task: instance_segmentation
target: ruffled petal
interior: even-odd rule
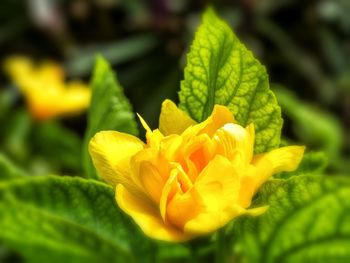
[[[177,107],[175,103],[170,100],[166,99],[162,104],[162,106],[159,121],[159,130],[166,136],[172,134],[180,134],[187,128],[192,125],[196,124],[196,122],[192,119],[184,112]]]
[[[174,196],[168,206],[168,215],[171,221],[176,223],[177,227],[182,225],[186,233],[197,234],[202,234],[209,233],[224,225],[239,213],[241,209],[236,205],[238,197],[238,191],[240,187],[239,176],[231,162],[218,154],[207,166],[198,177],[192,189],[191,189],[183,195]]]
[[[130,160],[136,153],[143,149],[144,143],[136,137],[131,135],[115,131],[103,131],[96,134],[91,140],[89,144],[89,151],[98,173],[106,182],[114,186],[120,183],[124,185],[129,189],[138,189],[138,187],[132,179],[130,173],[131,173]]]
[[[191,236],[182,232],[179,230],[171,226],[164,223],[160,215],[159,210],[150,203],[134,195],[130,192],[123,186],[119,184],[116,189],[116,199],[119,206],[122,210],[133,218],[133,219],[139,226],[145,234],[155,239],[166,241],[185,241],[191,238]]]
[[[243,128],[243,127],[237,124],[232,123],[228,123],[221,128],[217,130],[214,136],[214,140],[217,142],[218,148],[218,153],[223,155],[232,161],[236,156],[238,151],[241,155],[241,158],[245,165],[251,162],[253,156],[254,144],[254,128],[253,124],[249,125],[247,128]]]
[[[235,123],[235,121],[233,115],[227,107],[219,105],[215,105],[212,114],[202,123],[200,124],[203,126],[200,131],[200,133],[205,133],[212,137],[217,130],[225,125],[225,124],[230,123]]]
[[[193,185],[191,181],[180,165],[174,163],[174,167],[171,171],[170,175],[163,188],[161,197],[160,202],[160,208],[161,216],[166,223],[168,219],[167,214],[167,207],[171,200],[177,195],[177,199],[184,197],[184,193],[191,189]],[[176,207],[181,209],[181,211],[186,211],[187,217],[191,215],[195,209],[196,203],[192,202],[189,203],[185,201],[184,203]],[[186,205],[191,211],[189,214],[187,209],[184,209]],[[181,217],[181,213],[175,212]],[[180,222],[180,229],[182,226]],[[179,202],[176,203],[179,205]]]
[[[304,146],[288,146],[279,148],[266,153],[261,154],[254,156],[252,163],[256,168],[257,188],[268,179],[271,175],[284,171],[292,171],[296,169],[299,165],[299,164],[302,159],[305,148]]]

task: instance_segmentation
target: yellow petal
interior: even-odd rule
[[[146,169],[148,169],[150,173],[153,171],[152,173],[157,171],[157,174],[163,178],[158,180],[166,181],[168,177],[169,173],[169,164],[167,160],[163,156],[159,154],[158,150],[150,147],[145,147],[144,149],[136,153],[131,159],[131,163],[132,177],[135,182],[139,182],[142,186],[142,180],[146,180],[147,174],[143,171],[143,166],[146,165]],[[140,176],[140,174],[144,174],[145,178],[143,179],[143,176]]]
[[[241,186],[239,194],[238,203],[242,208],[246,208],[250,206],[252,199],[255,194],[257,186],[257,183],[256,174],[250,175],[249,174],[244,176],[240,179]]]
[[[198,175],[213,157],[215,154],[215,146],[213,142],[207,134],[201,134],[194,137],[187,143],[185,151],[183,153],[184,165],[187,169],[187,173],[192,182],[194,182]]]
[[[212,114],[201,124],[205,126],[200,130],[200,133],[207,133],[211,138],[217,130],[225,125],[225,124],[230,123],[235,123],[234,117],[227,107],[220,105],[215,105]]]
[[[184,232],[196,235],[209,233],[224,225],[240,212],[243,209],[236,205],[239,186],[239,176],[230,162],[223,157],[218,155],[208,165],[202,172],[191,189],[182,194],[178,191],[169,202],[167,208],[167,219],[173,224],[180,228],[184,228]]]
[[[34,118],[42,120],[60,115],[64,115],[82,111],[88,107],[90,100],[90,90],[88,86],[78,81],[73,81],[65,85],[64,80],[64,72],[62,67],[58,64],[51,61],[45,61],[36,66],[30,59],[23,57],[14,57],[8,59],[5,63],[5,67],[12,79],[25,96],[29,108]]]
[[[192,237],[184,233],[171,226],[164,223],[161,217],[158,209],[148,202],[134,195],[130,192],[123,186],[119,184],[116,189],[116,199],[119,206],[122,210],[133,218],[133,219],[140,227],[145,234],[155,239],[166,241],[185,241]]]
[[[160,211],[161,216],[164,222],[168,221],[167,220],[166,215],[167,205],[170,200],[179,190],[179,186],[177,178],[177,171],[175,170],[173,170],[170,175],[169,178],[164,186],[162,190],[161,198],[159,203]]]
[[[305,148],[304,146],[288,146],[279,148],[266,153],[255,156],[253,163],[257,165],[261,163],[268,163],[272,166],[272,170],[274,174],[284,171],[291,171],[295,170],[298,166],[303,156]]]
[[[148,133],[152,133],[152,131],[150,127],[148,125],[146,121],[142,118],[140,114],[137,113],[137,115],[143,127],[146,131]]]
[[[66,90],[62,95],[62,100],[61,102],[63,106],[61,107],[65,110],[64,111],[68,113],[72,112],[76,112],[85,109],[89,106],[90,103],[91,91],[87,85],[79,81],[73,81],[69,83],[68,82]]]
[[[180,229],[183,229],[185,224],[190,220],[196,217],[203,209],[201,198],[194,187],[185,193],[183,193],[176,187],[177,181],[173,180],[169,181],[169,185],[167,191],[170,192],[174,191],[174,187],[177,190],[172,198],[169,198],[167,192],[164,193],[162,201],[161,211],[166,219],[166,221]]]
[[[252,216],[259,216],[266,212],[268,210],[269,206],[264,206],[255,208],[247,209],[244,214]]]
[[[35,73],[36,71],[36,76],[42,85],[49,85],[52,83],[64,83],[64,69],[58,64],[52,61],[43,61],[39,66],[35,67],[34,66]]]
[[[196,122],[192,119],[184,112],[177,107],[175,103],[170,100],[166,99],[162,104],[162,106],[159,121],[159,130],[166,136],[172,134],[180,134],[187,128],[192,125],[196,124]]]
[[[151,129],[143,118],[138,114],[137,115],[142,125],[146,131],[146,133],[147,145],[154,148],[159,148],[161,142],[164,137],[162,133],[161,133],[159,129],[155,129],[153,132]]]
[[[236,204],[232,204],[232,205],[228,207],[222,212],[216,211],[217,212],[211,211],[206,211],[198,214],[198,216],[193,219],[188,221],[185,226],[184,231],[186,233],[196,235],[203,235],[211,233],[224,226],[230,221],[236,217],[244,214],[246,211]]]
[[[183,170],[179,164],[175,165],[170,174],[169,178],[165,184],[162,193],[160,201],[160,209],[161,215],[164,221],[167,222],[168,218],[166,214],[167,212],[167,207],[169,203],[175,195],[179,195],[176,197],[181,200],[176,202],[177,210],[179,207],[181,211],[187,213],[186,217],[190,217],[196,209],[195,206],[199,207],[199,204],[195,204],[194,199],[190,200],[186,200],[186,196],[183,200],[183,193],[191,189],[193,185],[191,181]],[[191,211],[190,214],[186,207],[187,207]],[[181,218],[181,213],[177,213]],[[180,222],[180,229],[182,226]]]
[[[254,128],[253,124],[249,125],[247,128],[243,128],[243,127],[237,124],[232,123],[228,123],[221,128],[217,130],[214,136],[214,140],[218,143],[218,153],[226,156],[229,160],[233,160],[236,156],[237,152],[241,152],[241,158],[245,165],[251,162],[253,156],[254,144]]]
[[[103,131],[96,134],[91,140],[89,144],[89,151],[98,173],[106,182],[114,186],[120,183],[131,189],[138,190],[137,186],[131,178],[130,172],[131,174],[130,160],[136,153],[143,149],[144,143],[136,137],[131,135],[115,131]]]
[[[181,155],[181,146],[183,142],[183,140],[182,136],[176,134],[172,134],[167,136],[162,139],[160,143],[159,154],[163,156],[168,160],[177,160],[181,157],[178,156]]]
[[[31,60],[28,58],[20,56],[14,56],[6,59],[4,63],[4,70],[5,70],[7,74],[9,74],[11,78],[15,83],[17,85],[18,85],[20,89],[24,83],[25,83],[27,79],[31,77],[32,68],[33,66]]]
[[[194,185],[194,187],[202,199],[202,205],[205,207],[202,212],[198,214],[199,215],[185,224],[185,232],[196,233],[208,233],[213,231],[228,223],[233,217],[237,215],[237,208],[235,205],[237,202],[239,190],[240,188],[239,175],[229,160],[219,155],[217,155],[207,166],[198,177]]]
[[[284,171],[292,171],[296,169],[302,159],[305,148],[304,146],[288,146],[272,150],[272,151],[254,156],[253,162],[252,163],[256,168],[257,184],[257,188],[270,177],[274,174]]]
[[[153,163],[147,161],[143,161],[139,166],[139,174],[138,172],[139,179],[144,187],[145,191],[155,203],[159,203],[163,188],[165,183],[165,179],[160,173],[156,166],[152,164]]]

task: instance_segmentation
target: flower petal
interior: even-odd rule
[[[185,241],[192,237],[184,233],[175,228],[165,224],[163,221],[157,208],[153,207],[150,203],[144,200],[139,198],[131,193],[123,186],[119,184],[116,189],[116,199],[119,206],[123,211],[132,217],[134,221],[138,224],[144,233],[149,236],[156,239],[166,241]]]
[[[235,121],[233,115],[229,110],[227,107],[219,105],[215,105],[212,114],[202,123],[201,124],[205,126],[200,130],[200,133],[205,133],[212,137],[217,130],[225,125],[225,124],[230,123],[235,123]]]
[[[17,85],[19,89],[23,90],[27,80],[32,77],[33,69],[32,71],[33,66],[32,61],[28,58],[20,56],[13,56],[8,58],[7,58],[4,63],[4,68],[7,74],[9,74],[12,79],[13,82]]]
[[[152,162],[146,161],[144,161],[140,163],[139,168],[139,174],[138,172],[139,179],[145,191],[149,196],[155,203],[159,203],[160,201],[162,190],[166,181],[164,177],[163,178],[156,166],[151,163]]]
[[[255,174],[251,175],[250,174],[243,176],[240,181],[241,185],[240,192],[239,191],[238,203],[242,208],[246,208],[250,206],[252,199],[255,194],[257,186],[257,180]]]
[[[263,207],[258,207],[245,210],[245,213],[244,214],[252,216],[258,216],[264,213],[268,210],[269,206],[261,206]]]
[[[251,162],[253,156],[254,146],[254,128],[253,124],[249,125],[247,128],[243,128],[243,127],[237,124],[232,123],[228,123],[221,128],[217,130],[214,136],[214,140],[218,143],[218,153],[223,155],[232,161],[238,152],[241,154],[241,158],[245,165]],[[241,168],[245,170],[245,167]]]
[[[184,112],[177,107],[175,103],[168,99],[163,102],[159,119],[159,130],[166,136],[172,134],[180,134],[187,128],[192,125],[196,124],[196,122],[192,119]]]
[[[159,148],[160,144],[160,143],[164,137],[162,133],[161,133],[159,129],[156,129],[152,131],[145,120],[138,114],[137,115],[143,127],[146,131],[146,135],[147,145],[153,148]]]
[[[292,171],[296,169],[302,159],[305,148],[304,146],[288,146],[272,150],[272,151],[254,156],[253,162],[252,163],[256,168],[257,184],[257,188],[268,179],[271,175],[284,171]]]
[[[91,91],[87,85],[79,81],[73,81],[67,84],[67,89],[62,94],[62,98],[60,104],[62,108],[63,113],[72,113],[77,112],[83,110],[88,107],[89,103],[90,103]]]
[[[198,177],[195,183],[194,187],[200,196],[202,200],[204,208],[202,213],[197,214],[199,215],[185,224],[185,232],[196,233],[208,233],[228,223],[232,218],[236,216],[239,210],[235,205],[237,202],[240,186],[239,175],[230,161],[223,157],[224,156],[217,155],[207,166]]]
[[[239,176],[236,172],[230,161],[218,154],[207,166],[198,177],[194,185],[190,190],[183,194],[176,193],[167,206],[167,216],[168,220],[179,228],[183,228],[185,233],[195,234],[196,235],[209,233],[224,225],[234,217],[239,214],[242,209],[238,205],[234,205],[237,201],[240,184],[239,181]]]
[[[113,131],[103,131],[96,134],[91,140],[89,144],[89,151],[98,173],[106,182],[114,186],[120,183],[131,189],[137,190],[137,186],[131,178],[130,158],[144,148],[144,143],[136,137],[124,133]]]

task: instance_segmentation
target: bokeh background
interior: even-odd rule
[[[176,101],[188,49],[203,10],[210,3],[218,12],[232,27],[241,40],[268,69],[272,89],[276,92],[285,120],[283,131],[284,143],[293,142],[308,145],[308,151],[323,151],[329,163],[328,174],[348,174],[350,164],[350,0],[301,1],[287,0],[188,1],[184,0],[69,0],[0,0],[0,62],[12,55],[24,55],[37,60],[52,59],[61,63],[66,71],[67,79],[77,78],[89,82],[96,54],[104,56],[113,66],[128,98],[136,111],[142,115],[152,127],[156,127],[161,102],[167,97]],[[59,118],[44,122],[33,121],[27,110],[22,96],[2,69],[0,76],[0,157],[8,159],[18,167],[18,173],[40,174],[65,174],[78,175],[82,173],[80,157],[83,134],[86,128],[86,117],[85,113],[69,118]],[[15,256],[5,249],[0,247],[0,260]]]

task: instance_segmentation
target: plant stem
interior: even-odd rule
[[[197,247],[193,246],[192,248],[191,246],[191,253],[190,262],[192,263],[196,263],[200,262],[199,259],[198,254]]]
[[[226,246],[225,237],[225,233],[224,229],[220,229],[219,231],[218,229],[217,236],[216,248],[215,261],[217,263],[226,263]]]

